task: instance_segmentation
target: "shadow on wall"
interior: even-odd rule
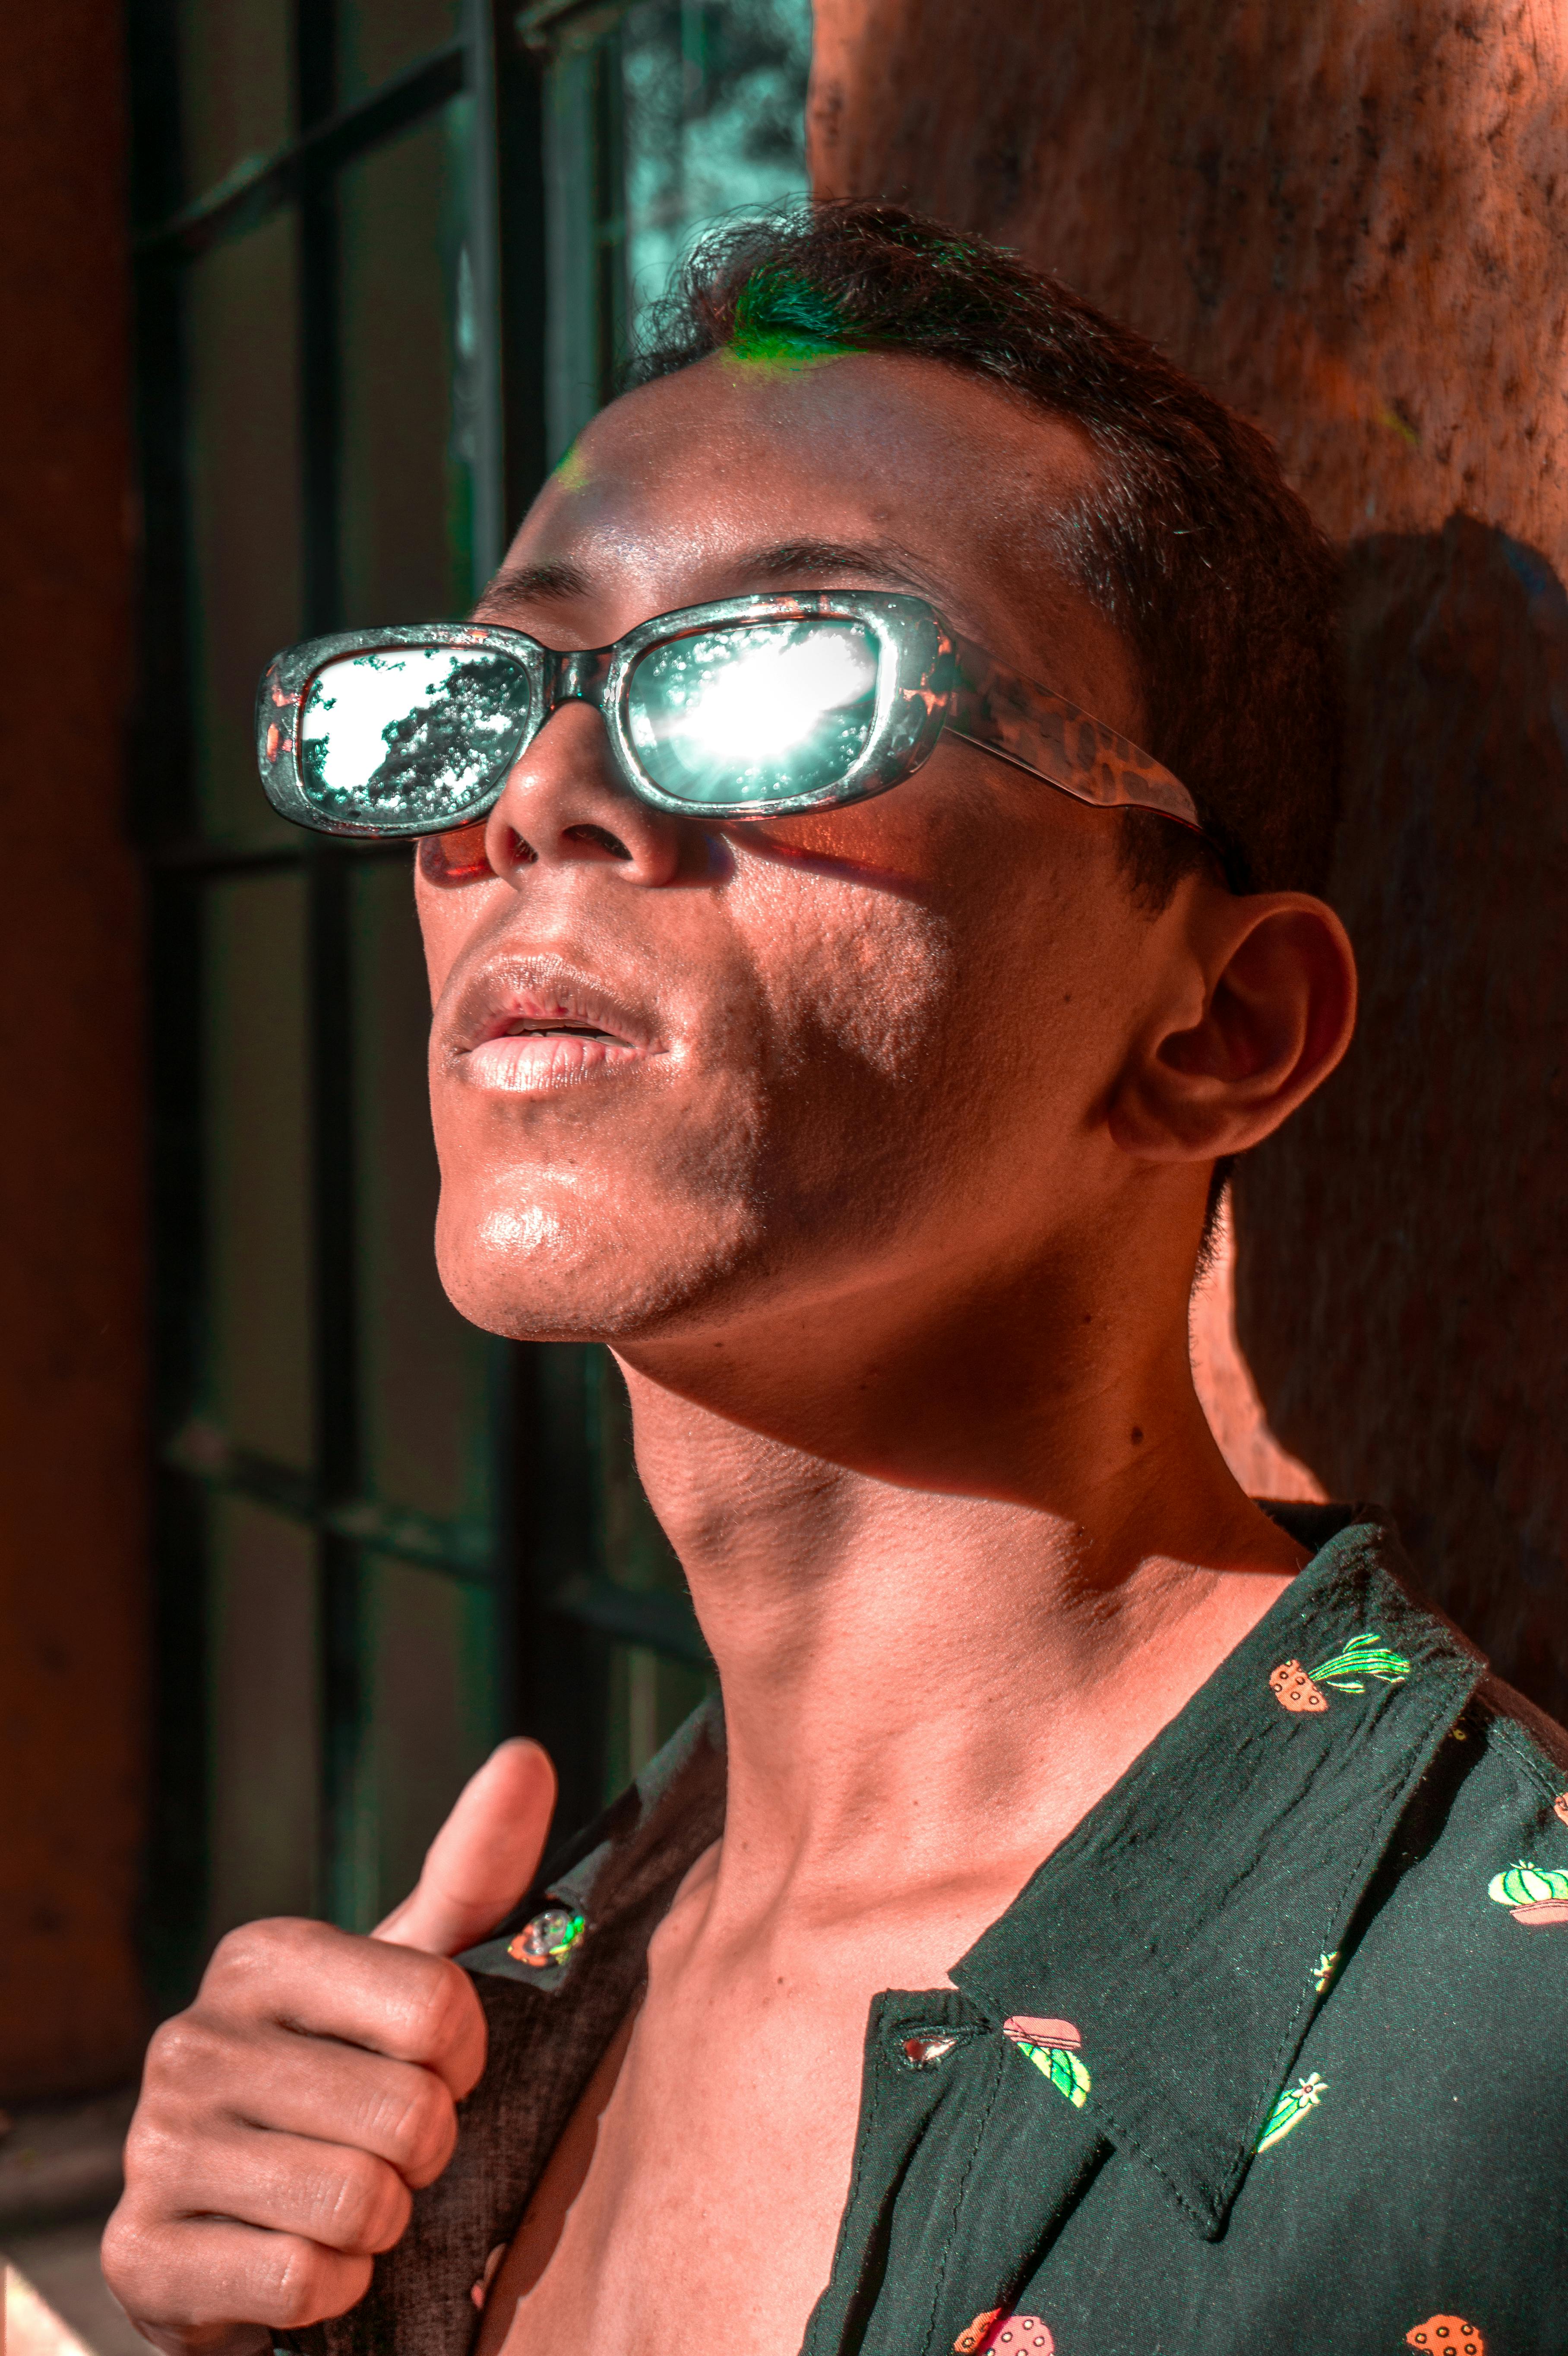
[[[1396,1514],[1427,1593],[1488,1652],[1499,1672],[1558,1719],[1568,1719],[1568,1656],[1561,1641],[1568,1573],[1568,594],[1542,557],[1500,531],[1456,515],[1438,534],[1368,537],[1347,555],[1347,637],[1351,755],[1331,894],[1355,940],[1364,985],[1360,1027],[1346,1064],[1316,1100],[1240,1168],[1235,1190],[1237,1326],[1275,1436],[1337,1496],[1380,1501]]]

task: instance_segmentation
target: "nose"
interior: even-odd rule
[[[640,800],[624,783],[614,765],[603,719],[589,704],[575,700],[558,708],[514,766],[486,822],[485,852],[494,873],[515,882],[522,871],[541,863],[556,866],[587,862],[613,862],[626,882],[656,886],[672,881],[679,866],[682,821]]]

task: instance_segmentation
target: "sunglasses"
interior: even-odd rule
[[[387,839],[427,836],[475,823],[496,804],[514,765],[561,704],[579,699],[600,711],[619,776],[642,801],[682,816],[732,822],[841,807],[879,795],[916,773],[945,730],[1093,807],[1150,809],[1202,834],[1195,802],[1179,780],[1128,740],[953,633],[932,605],[913,595],[849,592],[739,596],[648,619],[607,648],[560,652],[513,628],[480,622],[349,633],[313,639],[277,656],[263,678],[257,705],[258,759],[268,800],[285,818],[326,834]]]

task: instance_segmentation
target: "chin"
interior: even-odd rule
[[[699,1217],[644,1200],[635,1217],[592,1218],[578,1201],[562,1210],[537,1200],[473,1207],[451,1203],[443,1193],[436,1230],[436,1259],[443,1286],[455,1309],[475,1326],[507,1338],[525,1341],[628,1343],[700,1324],[720,1301],[752,1290],[758,1271],[747,1268],[755,1241],[751,1221],[706,1205]]]

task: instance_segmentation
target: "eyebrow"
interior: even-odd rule
[[[754,549],[738,559],[731,570],[749,580],[779,582],[811,575],[853,573],[923,594],[935,594],[938,587],[916,556],[893,541],[856,543],[799,539]]]
[[[550,560],[503,568],[487,585],[474,609],[475,615],[544,603],[561,602],[591,595],[593,583],[583,568],[569,560]]]
[[[740,553],[722,568],[727,580],[741,586],[794,583],[833,575],[854,574],[941,601],[942,593],[915,555],[894,541],[842,542],[814,539],[799,539],[763,545]],[[495,616],[541,604],[559,604],[592,596],[594,584],[589,571],[572,560],[560,559],[506,567],[491,581],[475,609],[475,616]],[[708,602],[693,597],[688,603]]]

